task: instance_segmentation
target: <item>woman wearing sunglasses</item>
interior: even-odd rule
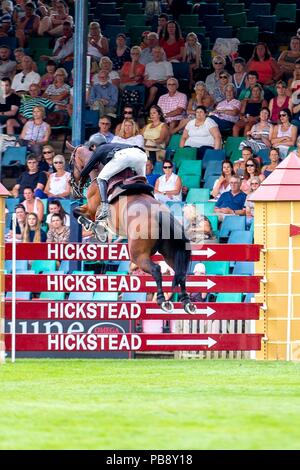
[[[155,198],[159,201],[164,203],[168,201],[182,201],[182,182],[180,177],[173,172],[173,164],[171,160],[165,160],[163,164],[163,168],[164,174],[156,180],[154,191]]]
[[[242,182],[241,185],[241,189],[244,193],[249,194],[250,190],[250,181],[252,177],[257,176],[261,179],[260,176],[261,174],[260,167],[257,161],[253,158],[249,158],[246,162],[246,164]]]
[[[297,127],[290,122],[292,117],[291,111],[287,108],[285,108],[279,112],[279,124],[274,127],[271,139],[272,146],[279,149],[281,159],[282,158],[286,158],[289,148],[290,147],[295,145],[297,137]]]
[[[71,176],[69,172],[65,171],[65,158],[61,155],[55,155],[53,162],[55,169],[56,167],[56,172],[49,175],[49,176],[44,192],[47,194],[48,198],[69,198],[71,190],[70,181],[70,176]]]

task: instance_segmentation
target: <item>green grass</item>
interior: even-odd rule
[[[236,361],[112,360],[18,360],[14,365],[8,362],[0,367],[1,392],[0,397],[0,449],[300,449],[300,363]]]

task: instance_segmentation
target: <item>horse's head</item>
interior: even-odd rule
[[[73,198],[77,199],[81,199],[83,196],[82,192],[84,184],[81,180],[80,175],[84,165],[83,164],[82,159],[80,155],[80,148],[82,148],[82,146],[78,146],[76,147],[75,147],[71,155],[69,163],[71,176],[70,181],[72,192],[72,194]]]

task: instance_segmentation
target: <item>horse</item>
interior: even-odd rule
[[[167,264],[175,271],[172,284],[172,294],[178,285],[180,286],[182,303],[186,313],[195,313],[196,309],[186,290],[186,275],[191,258],[190,241],[186,238],[182,224],[177,220],[166,206],[157,201],[149,191],[149,186],[145,184],[146,178],[144,182],[128,186],[126,192],[113,198],[110,203],[111,212],[105,229],[125,238],[127,237],[130,260],[143,271],[153,276],[157,286],[157,303],[165,311],[170,313],[173,309],[173,304],[170,300],[166,301],[163,290],[161,270],[160,265],[152,261],[151,257],[158,252],[162,255]],[[101,203],[99,189],[95,179],[88,185],[86,195],[87,203],[74,209],[74,215],[85,228],[90,229],[97,235],[99,224],[95,222],[98,207]],[[128,176],[133,174],[132,170],[128,168],[109,181],[108,193],[111,187],[118,191]],[[73,168],[79,165],[75,152],[70,159],[72,176],[71,183],[75,188],[75,197],[82,189],[83,182],[74,176]],[[99,233],[103,235],[103,224]]]

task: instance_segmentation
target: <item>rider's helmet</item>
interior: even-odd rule
[[[90,150],[92,146],[93,146],[97,147],[104,144],[107,144],[107,140],[106,139],[102,134],[98,133],[96,134],[91,135],[88,141],[88,146]]]

